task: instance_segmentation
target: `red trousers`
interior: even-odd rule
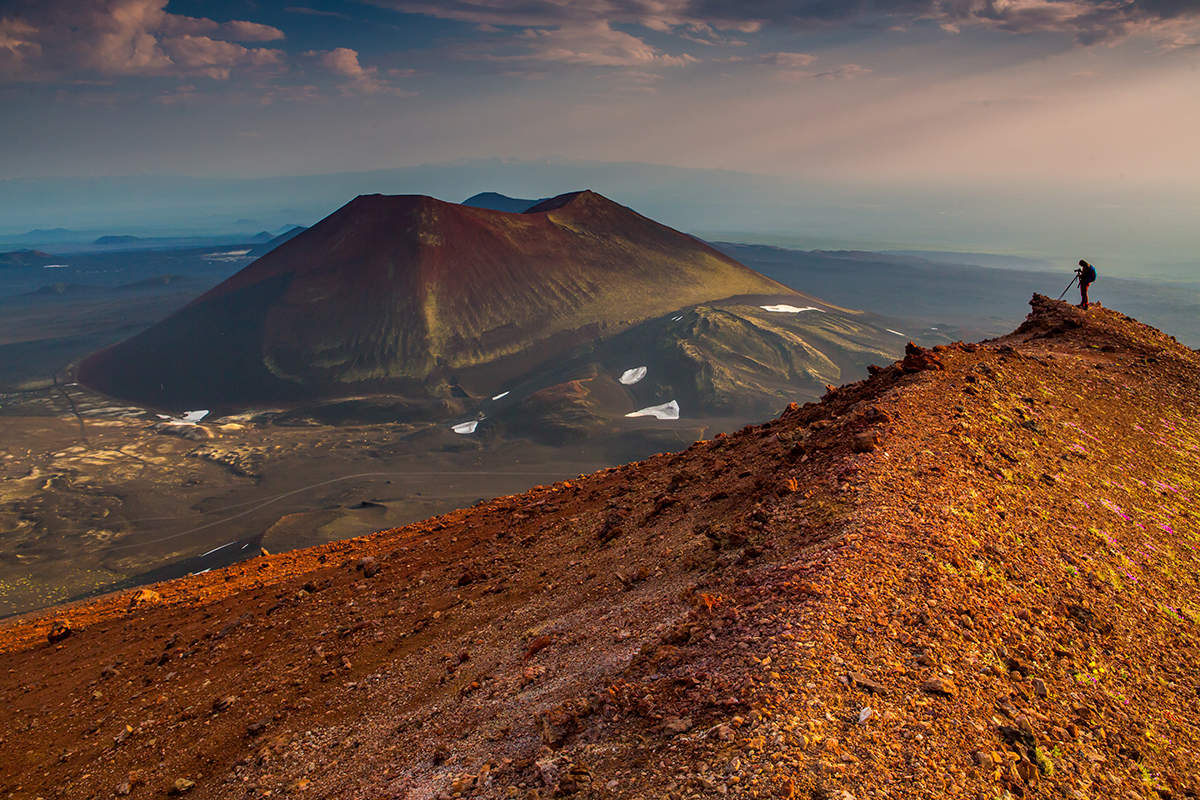
[[[1086,310],[1089,306],[1088,293],[1088,288],[1091,282],[1080,281],[1079,285],[1080,287],[1081,298],[1080,307]]]

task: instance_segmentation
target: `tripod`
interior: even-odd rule
[[[1081,276],[1077,270],[1072,280],[1059,296],[1058,300],[1062,300],[1065,295],[1071,288],[1079,278]]]

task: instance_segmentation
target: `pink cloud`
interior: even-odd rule
[[[166,12],[167,0],[16,0],[9,15],[0,20],[0,76],[20,80],[34,80],[75,73],[104,75],[195,76],[226,79],[234,69],[278,68],[284,60],[282,51],[247,47],[236,42],[264,42],[284,39],[283,32],[271,26],[244,20],[224,22]]]
[[[358,51],[350,48],[340,47],[325,51],[308,51],[304,55],[316,58],[323,67],[343,79],[342,91],[369,94],[383,92],[402,96],[412,94],[412,92],[400,89],[383,77],[377,67],[365,67],[360,63]],[[387,77],[393,78],[409,76],[411,72],[399,70],[390,70]]]

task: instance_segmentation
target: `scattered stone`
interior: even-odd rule
[[[127,781],[118,785],[114,791],[115,796],[128,796],[132,790],[132,785]]]
[[[527,659],[531,657],[554,642],[554,638],[549,635],[540,635],[531,640],[527,645],[523,656]]]
[[[940,359],[930,350],[918,346],[909,341],[905,349],[906,356],[899,364],[901,370],[906,373],[912,373],[927,370],[943,370],[944,366]]]
[[[192,790],[196,786],[195,782],[189,779],[181,777],[176,779],[168,791],[169,795],[182,795]]]
[[[572,763],[558,783],[556,793],[560,795],[569,795],[586,789],[591,785],[592,779],[591,773],[584,765],[577,763]]]
[[[156,604],[162,601],[161,595],[156,591],[146,588],[141,588],[131,596],[128,606],[131,610],[142,606]]]
[[[68,619],[60,619],[53,622],[47,634],[48,641],[52,643],[56,643],[68,637],[72,632]]]
[[[873,709],[870,707],[864,707],[859,711],[857,718],[857,723],[861,725],[866,723],[873,715]]]
[[[227,710],[235,703],[236,699],[234,696],[230,695],[219,698],[213,702],[213,708],[214,712],[221,712]]]
[[[879,695],[886,695],[886,688],[862,673],[855,672],[849,674],[848,678],[850,683],[860,688]]]
[[[263,547],[260,547],[260,555],[263,556],[268,556],[271,554],[265,546],[261,546]]]
[[[564,771],[563,757],[555,756],[536,761],[535,766],[542,781],[545,786],[553,788],[557,785]]]
[[[871,406],[864,414],[864,420],[872,424],[887,424],[892,422],[892,416],[886,411],[876,406]]]
[[[357,561],[355,566],[356,570],[362,572],[364,577],[371,578],[378,574],[381,569],[381,565],[375,557],[369,556],[364,556]]]
[[[947,697],[953,697],[958,694],[958,689],[953,682],[945,678],[933,678],[926,681],[921,688],[925,693]]]
[[[1035,694],[1042,699],[1048,697],[1048,690],[1043,680],[1039,678],[1035,678],[1031,681]]]
[[[863,453],[872,452],[876,450],[878,446],[878,434],[874,431],[865,431],[854,434],[852,441],[852,450],[856,453]]]
[[[669,735],[676,735],[685,733],[693,728],[693,722],[691,718],[669,717],[662,723],[662,730]]]

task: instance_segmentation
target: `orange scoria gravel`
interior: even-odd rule
[[[1026,324],[1002,340],[909,351],[905,359],[773,421],[645,461],[489,502],[415,525],[302,551],[256,558],[223,570],[157,585],[136,603],[127,592],[5,623],[0,638],[0,798],[441,798],[1059,798],[1185,798],[1200,795],[1200,517],[1200,354],[1119,313],[1097,306],[1086,312],[1036,295]]]

